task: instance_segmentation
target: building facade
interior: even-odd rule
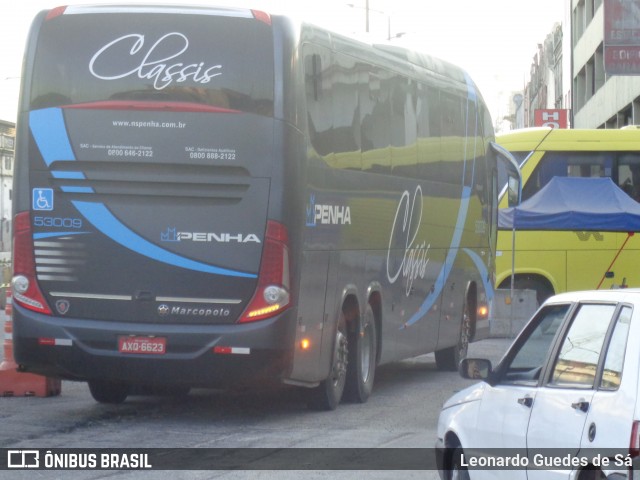
[[[12,190],[15,148],[15,123],[0,120],[0,263],[6,263],[10,261],[11,253],[12,229],[11,212]]]
[[[572,56],[573,124],[574,128],[620,128],[627,125],[640,124],[640,75],[607,75],[605,71],[604,50],[605,29],[604,14],[604,0],[571,0],[571,50]]]
[[[523,91],[511,93],[510,117],[512,129],[535,126],[534,117],[536,109],[564,109],[569,111],[569,128],[620,128],[630,125],[640,125],[640,75],[619,75],[607,74],[605,67],[605,32],[604,5],[606,0],[565,0],[565,16],[562,25],[556,25],[538,49],[532,61],[529,81]],[[640,15],[640,0],[625,0],[634,4]],[[640,31],[640,17],[634,20]]]
[[[564,86],[565,56],[563,46],[563,26],[559,23],[554,26],[552,33],[548,34],[543,43],[538,44],[537,51],[532,60],[529,75],[529,79],[525,86],[523,91],[512,92],[510,96],[510,106],[509,117],[512,129],[527,128],[535,125],[535,110],[558,109],[567,109],[570,102],[569,96],[565,92],[570,90]]]

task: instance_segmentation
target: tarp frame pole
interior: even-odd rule
[[[512,231],[512,250],[511,248],[512,256],[511,254],[512,260],[511,271],[510,292],[510,298],[513,299],[515,287],[515,255],[516,237],[515,222],[514,220]],[[515,218],[515,211],[514,216]]]

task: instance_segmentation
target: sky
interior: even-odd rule
[[[161,0],[155,3],[180,3],[204,5],[239,6],[263,9],[272,13],[283,13],[345,34],[367,38],[375,42],[386,42],[391,31],[392,43],[442,58],[463,67],[474,80],[488,105],[494,119],[509,114],[504,92],[522,90],[529,77],[530,67],[537,49],[558,22],[564,24],[564,0],[369,0],[369,35],[365,34],[365,0],[190,0],[186,2],[175,0],[171,2]],[[104,3],[150,3],[144,0],[112,0],[91,2],[86,0],[28,0],[14,3],[11,9],[5,9],[0,17],[0,41],[3,48],[0,64],[0,120],[15,122],[24,48],[29,27],[35,15],[41,10],[67,4]]]

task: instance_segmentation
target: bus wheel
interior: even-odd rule
[[[439,371],[457,371],[460,362],[467,354],[468,347],[471,333],[471,319],[469,313],[469,306],[468,301],[465,301],[459,337],[457,345],[435,352],[436,365]]]
[[[91,395],[98,403],[118,404],[123,403],[129,394],[130,389],[129,385],[120,382],[104,380],[90,380],[88,383]]]
[[[332,366],[328,378],[321,382],[319,386],[310,390],[308,402],[309,407],[316,410],[332,410],[336,409],[340,402],[344,391],[347,373],[347,365],[349,354],[346,321],[343,313],[341,314],[337,325],[336,334],[334,345]]]
[[[374,314],[371,306],[367,304],[360,328],[353,335],[352,347],[349,351],[349,358],[346,383],[345,388],[345,395],[348,400],[361,403],[365,403],[368,399],[372,391],[375,373],[377,352],[377,334]]]

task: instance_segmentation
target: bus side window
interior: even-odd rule
[[[523,200],[528,199],[541,189],[555,176],[584,177],[611,177],[613,168],[613,155],[609,152],[559,152],[546,152],[541,159],[523,189]]]
[[[305,57],[305,84],[307,88],[307,97],[309,100],[318,101],[322,93],[322,65],[321,58],[319,54],[314,53]]]
[[[323,156],[327,162],[333,152],[332,138],[333,132],[333,124],[331,120],[332,108],[332,96],[322,94],[326,89],[330,88],[328,75],[323,74],[323,65],[330,64],[328,51],[316,47],[306,46],[304,50],[304,67],[306,98],[306,107],[308,119],[309,136],[312,147],[318,155]]]
[[[555,176],[568,176],[568,164],[566,154],[558,152],[547,152],[541,159],[532,174],[523,186],[522,197],[522,201],[526,200],[534,195],[543,187]]]
[[[620,156],[618,164],[618,184],[621,189],[637,202],[640,202],[640,156],[636,154],[625,154]]]
[[[418,92],[418,104],[417,108],[418,126],[418,168],[417,177],[423,180],[433,181],[437,180],[437,167],[438,163],[441,158],[441,120],[440,93],[436,88],[426,85],[419,85]]]

